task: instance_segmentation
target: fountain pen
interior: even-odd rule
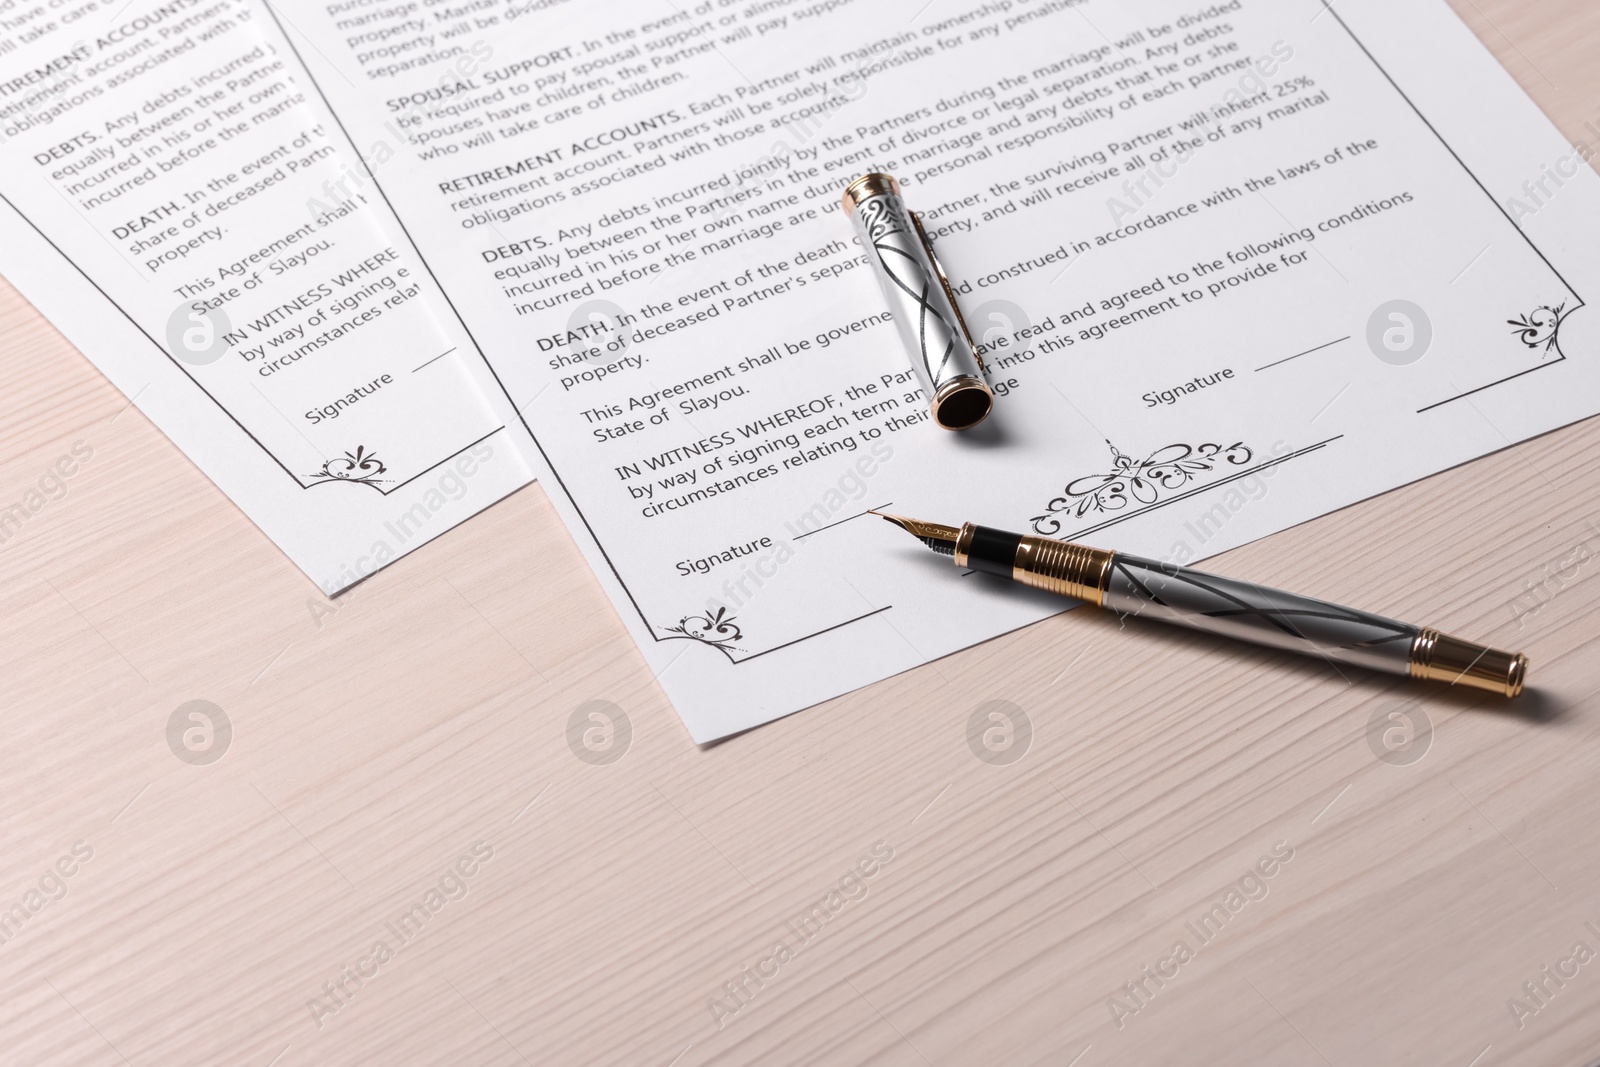
[[[1009,533],[968,523],[958,528],[873,511],[911,534],[935,552],[952,558],[957,567],[994,575],[1130,616],[1151,618],[1196,630],[1381,672],[1476,689],[1515,699],[1524,690],[1528,658],[1458,639],[1434,630],[1188,568],[1036,536]]]

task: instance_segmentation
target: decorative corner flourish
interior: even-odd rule
[[[1559,331],[1569,313],[1564,302],[1554,307],[1541,305],[1528,314],[1507,321],[1524,345],[1531,349],[1543,348],[1546,359],[1552,351],[1560,358],[1566,358],[1559,345]]]
[[[1064,528],[1059,516],[1068,515],[1078,520],[1092,514],[1118,513],[1133,504],[1149,506],[1179,490],[1215,476],[1218,471],[1250,464],[1255,451],[1240,441],[1227,446],[1211,443],[1195,445],[1173,444],[1159,449],[1137,462],[1106,441],[1113,457],[1110,470],[1079,478],[1067,484],[1062,495],[1048,502],[1045,513],[1030,519],[1033,531],[1043,536],[1055,536]]]
[[[375,488],[387,480],[379,477],[388,470],[374,453],[367,451],[364,446],[359,446],[352,452],[346,452],[343,456],[328,460],[319,471],[309,477],[312,484],[327,484],[335,482],[345,482],[368,485]]]
[[[705,614],[692,614],[684,616],[677,625],[663,628],[667,632],[677,635],[663,640],[690,640],[716,648],[733,661],[733,651],[744,651],[733,643],[744,637],[734,617],[728,615],[727,607],[720,607],[713,611],[708,610]]]

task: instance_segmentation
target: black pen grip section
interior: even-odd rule
[[[1022,535],[975,525],[974,532],[968,552],[968,565],[973,570],[1008,578],[1012,578],[1018,549],[1022,539]]]

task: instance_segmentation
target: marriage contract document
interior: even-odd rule
[[[1586,296],[1600,289],[1600,182],[1441,0],[1231,0],[1219,3],[1089,0],[702,0],[581,3],[552,0],[285,0],[269,8],[363,159],[345,188],[390,202],[530,432],[538,473],[696,740],[708,741],[778,717],[1062,610],[1060,602],[953,572],[865,510],[880,506],[939,521],[975,520],[1188,563],[1567,423],[1600,410],[1600,369]],[[846,181],[871,169],[895,173],[925,220],[983,351],[999,399],[990,423],[964,436],[936,429],[838,200]]]

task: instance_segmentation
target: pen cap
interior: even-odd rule
[[[916,375],[929,401],[932,417],[942,428],[959,431],[975,427],[986,419],[993,408],[993,393],[983,377],[983,364],[954,300],[954,295],[917,216],[906,208],[898,182],[887,174],[873,173],[853,181],[844,192],[843,208],[853,223],[868,262],[876,274]]]

